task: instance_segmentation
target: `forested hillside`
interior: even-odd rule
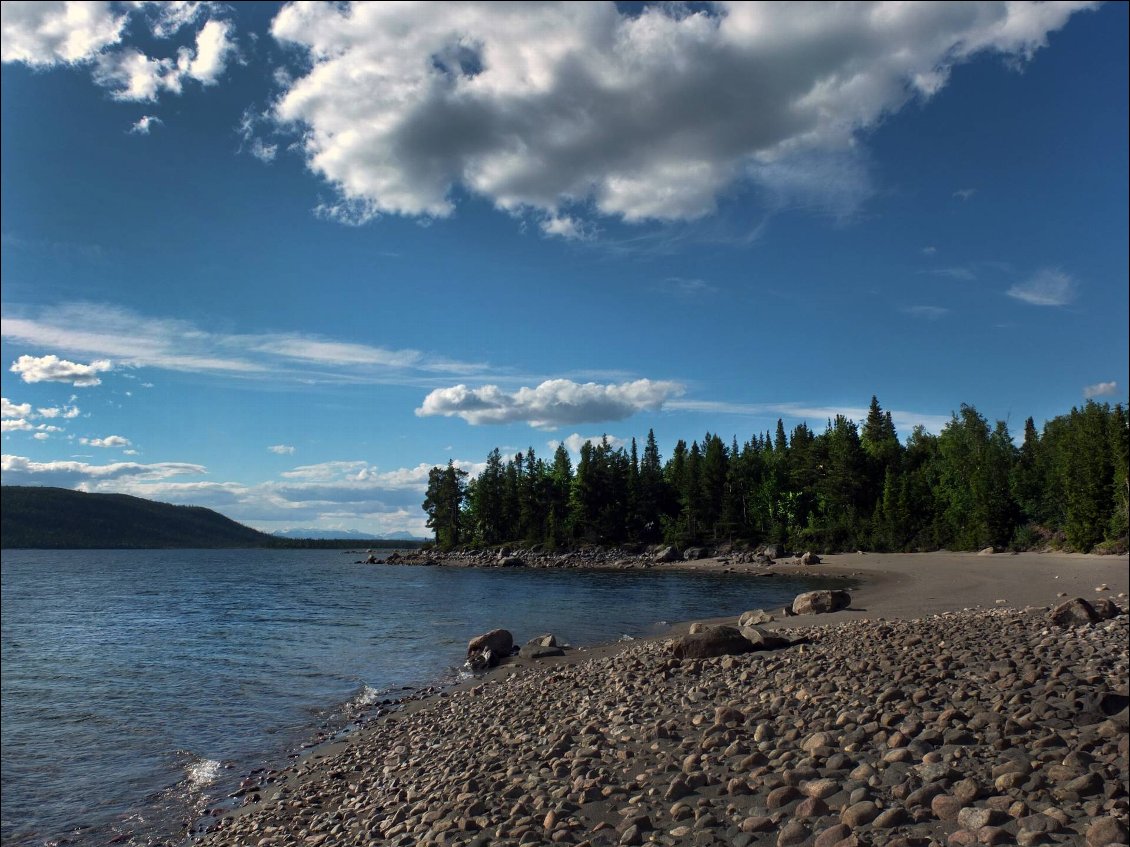
[[[1126,549],[1128,420],[1124,406],[1092,403],[1049,421],[1039,433],[1030,417],[1018,448],[1003,420],[992,425],[972,407],[964,405],[938,436],[917,427],[902,443],[891,419],[873,396],[868,416],[861,426],[839,415],[818,434],[802,423],[787,434],[780,420],[774,433],[758,433],[742,444],[710,433],[688,444],[680,440],[665,462],[650,431],[641,453],[634,438],[628,450],[604,443],[583,445],[576,468],[562,445],[548,463],[529,450],[504,460],[497,449],[490,453],[484,473],[472,480],[452,464],[432,471],[424,507],[440,546],[521,542],[559,547],[579,543],[670,542],[681,546],[728,541],[770,542],[827,552],[860,549],[894,551],[1052,546],[1078,551]]]

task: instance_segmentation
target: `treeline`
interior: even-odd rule
[[[1090,402],[1046,423],[1041,434],[1029,417],[1019,449],[1003,420],[992,426],[971,406],[964,405],[937,436],[917,426],[902,444],[891,418],[874,397],[863,426],[839,415],[819,435],[802,422],[788,434],[780,420],[774,433],[757,434],[743,444],[709,433],[689,444],[680,440],[665,463],[650,431],[641,453],[634,438],[629,449],[611,447],[609,440],[583,446],[575,469],[565,446],[559,446],[549,462],[537,457],[532,449],[504,460],[497,448],[489,454],[484,472],[472,480],[452,463],[432,469],[424,508],[439,547],[513,542],[557,548],[583,543],[604,545],[662,541],[682,547],[731,541],[770,543],[825,552],[852,550],[900,551],[1051,546],[1078,551],[1126,549],[1128,491],[1128,421],[1124,406]]]

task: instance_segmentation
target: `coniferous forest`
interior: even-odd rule
[[[917,426],[904,441],[874,396],[862,426],[839,415],[818,434],[802,423],[788,433],[779,420],[775,432],[758,433],[742,444],[709,432],[688,444],[681,439],[664,461],[651,431],[641,448],[585,443],[575,467],[564,445],[547,461],[530,450],[505,458],[493,449],[480,476],[471,479],[452,463],[432,469],[424,507],[440,548],[516,543],[563,548],[584,544],[669,543],[682,547],[729,542],[769,543],[824,552],[865,550],[893,551],[1056,548],[1078,552],[1126,550],[1128,503],[1128,422],[1125,407],[1092,402],[1047,422],[1040,433],[1029,417],[1018,448],[1004,420],[991,424],[971,406],[963,405],[937,436]]]

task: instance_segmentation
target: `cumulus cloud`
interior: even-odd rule
[[[36,409],[38,416],[46,418],[55,418],[72,419],[76,418],[81,414],[81,410],[77,406],[68,404],[61,407],[45,407]]]
[[[865,160],[857,155],[859,134],[914,98],[928,98],[945,86],[951,68],[981,53],[999,53],[1014,62],[1028,58],[1085,3],[825,4],[718,3],[695,9],[683,4],[656,4],[629,11],[611,3],[459,3],[290,3],[272,21],[275,39],[304,51],[310,65],[288,79],[273,113],[280,124],[298,129],[309,166],[339,191],[339,202],[323,205],[323,212],[356,223],[379,214],[446,216],[453,212],[458,189],[482,196],[509,213],[534,212],[544,232],[572,238],[583,232],[576,211],[589,210],[628,221],[693,219],[713,212],[720,194],[744,183],[759,186],[774,205],[795,200],[842,216],[869,191]]]
[[[80,443],[87,446],[102,448],[111,448],[130,447],[132,443],[129,439],[116,435],[112,435],[102,438],[80,438]]]
[[[4,419],[0,421],[0,432],[30,431],[34,427],[25,419]]]
[[[1100,382],[1092,385],[1084,386],[1083,393],[1084,398],[1088,399],[1105,396],[1112,396],[1116,394],[1118,390],[1118,384],[1114,381],[1108,382]]]
[[[0,46],[0,56],[3,62],[21,62],[34,67],[48,67],[58,64],[77,64],[91,60],[104,49],[120,42],[128,15],[116,13],[113,4],[106,2],[45,2],[41,0],[29,0],[29,2],[5,2],[0,5]]]
[[[6,397],[0,397],[0,418],[6,419],[17,418],[28,418],[32,413],[32,408],[30,403],[17,404],[13,403]]]
[[[292,445],[278,444],[267,447],[268,451],[278,455],[290,455],[295,452],[295,448]]]
[[[150,115],[144,115],[132,125],[128,131],[130,134],[149,135],[152,127],[164,124],[158,117]]]
[[[494,384],[472,389],[462,384],[447,388],[437,389],[428,394],[416,412],[417,416],[457,416],[473,425],[524,422],[538,428],[553,428],[562,425],[621,420],[643,410],[656,411],[668,400],[682,393],[683,387],[676,382],[641,379],[620,384],[577,383],[566,379],[548,380],[533,388],[523,387],[513,393],[507,393]]]
[[[66,382],[78,387],[91,387],[101,384],[101,380],[96,374],[112,370],[112,363],[108,360],[99,360],[86,364],[72,362],[53,355],[38,357],[23,354],[11,366],[9,370],[19,375],[25,383],[52,382]]]
[[[222,4],[190,2],[113,4],[105,2],[37,2],[6,2],[2,4],[3,36],[2,61],[21,62],[33,67],[48,67],[59,64],[90,65],[94,82],[108,89],[114,99],[139,102],[154,101],[163,90],[179,94],[186,80],[193,80],[204,86],[216,85],[235,51],[234,28],[230,21],[209,17],[196,31],[193,47],[181,46],[175,56],[153,57],[134,47],[120,46],[132,13],[148,18],[150,29],[156,39],[168,39],[199,19],[222,11]],[[152,119],[142,118],[131,131],[147,134]]]
[[[1077,286],[1074,280],[1064,272],[1054,269],[1043,269],[1024,281],[1011,286],[1006,293],[1011,297],[1032,305],[1043,306],[1065,306],[1075,299]]]

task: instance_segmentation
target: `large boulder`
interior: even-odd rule
[[[672,546],[668,546],[660,550],[654,557],[654,561],[658,563],[667,563],[681,560],[682,556],[676,547]]]
[[[519,556],[506,556],[504,557],[500,557],[497,561],[498,567],[522,567],[525,565],[525,561]]]
[[[496,666],[502,658],[512,655],[514,643],[512,634],[508,630],[502,629],[496,629],[471,639],[467,649],[467,662],[474,671]]]
[[[555,636],[549,632],[531,639],[527,643],[528,646],[556,647],[560,646]]]
[[[730,626],[717,626],[696,634],[685,636],[674,641],[672,651],[675,658],[682,659],[708,658],[726,655],[736,655],[751,652],[756,648],[742,633],[738,628]]]
[[[792,603],[791,610],[795,615],[829,613],[848,608],[851,603],[851,594],[845,590],[818,590],[803,593],[797,596]]]
[[[1087,600],[1078,597],[1067,601],[1054,608],[1049,615],[1051,621],[1060,627],[1067,627],[1084,624],[1092,624],[1098,622],[1101,618],[1094,608]]]
[[[781,557],[782,553],[780,546],[775,544],[771,544],[766,546],[762,552],[764,556],[770,559],[776,559]]]
[[[820,564],[821,560],[819,556],[809,551],[804,553],[799,560],[800,564],[804,566],[808,566]]]

